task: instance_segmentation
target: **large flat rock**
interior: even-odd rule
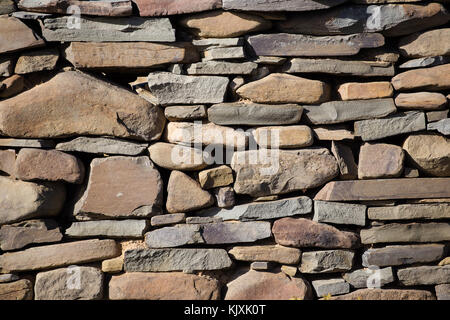
[[[410,267],[397,270],[397,276],[401,284],[405,286],[428,285],[446,284],[450,282],[450,265],[445,266],[428,266]]]
[[[268,0],[257,1],[253,0],[223,0],[223,8],[226,10],[258,11],[270,11],[308,11],[326,9],[343,3],[348,0],[280,0],[275,2]]]
[[[272,234],[270,222],[256,221],[250,222],[233,222],[213,223],[202,225],[202,236],[207,244],[217,244],[240,243],[255,242],[259,240],[270,238]]]
[[[372,220],[394,220],[425,219],[429,220],[442,219],[446,219],[450,218],[450,203],[436,203],[434,204],[404,204],[395,206],[383,207],[372,207],[368,209],[368,218]]]
[[[411,58],[416,58],[436,56],[445,56],[449,55],[450,51],[450,28],[445,28],[441,29],[433,30],[407,36],[399,40],[399,45],[400,53],[404,56]]]
[[[146,243],[149,248],[167,248],[178,247],[191,244],[200,244],[204,243],[201,233],[201,229],[199,225],[193,224],[179,224],[172,227],[166,227],[154,230],[151,231],[145,234],[145,239]]]
[[[450,64],[445,64],[443,65],[435,66],[435,67],[415,69],[401,73],[392,78],[392,84],[397,91],[403,91],[416,89],[425,90],[436,91],[445,90],[450,88]]]
[[[76,5],[79,9],[81,15],[108,16],[128,16],[132,15],[132,5],[131,1],[127,0],[91,1],[57,0],[45,0],[41,1],[27,0],[21,0],[17,3],[19,9],[26,11],[46,13],[68,14],[73,12],[68,10],[71,5]]]
[[[136,156],[144,152],[149,144],[130,141],[120,139],[116,139],[108,137],[78,137],[74,139],[66,142],[59,142],[55,148],[60,151],[73,152],[89,153],[103,155],[103,154]]]
[[[133,0],[131,1],[137,5],[140,16],[162,16],[182,14],[206,11],[222,8],[222,0],[197,0],[195,1],[187,0]]]
[[[330,300],[388,300],[390,301],[395,300],[435,300],[434,296],[431,292],[424,290],[414,290],[392,289],[360,289],[355,291],[348,294],[332,297],[331,296]]]
[[[45,46],[44,40],[39,36],[31,29],[19,19],[13,17],[9,17],[5,15],[0,17],[0,24],[2,27],[0,30],[0,54],[11,52],[15,52],[28,49]]]

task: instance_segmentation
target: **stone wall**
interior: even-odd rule
[[[0,0],[0,299],[401,299],[449,299],[450,267],[447,252],[450,239],[450,119],[447,112],[450,87],[450,28],[449,1],[422,2],[415,0],[134,0],[130,1]]]

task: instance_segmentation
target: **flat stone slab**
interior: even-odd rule
[[[145,239],[146,243],[149,248],[166,248],[177,247],[190,244],[200,244],[204,243],[201,233],[201,229],[199,225],[180,224],[172,227],[166,227],[151,231],[145,234]]]
[[[241,45],[237,47],[215,47],[209,48],[203,51],[202,53],[203,57],[203,61],[208,62],[215,62],[212,60],[225,60],[244,59],[246,58],[245,54],[244,49]]]
[[[125,251],[124,264],[124,270],[128,272],[154,272],[177,271],[192,271],[215,270],[226,269],[232,266],[232,262],[225,250],[221,249],[134,249]]]
[[[376,200],[405,199],[447,198],[450,197],[450,191],[448,187],[450,180],[449,178],[412,178],[408,179],[386,179],[364,180],[334,181],[329,183],[323,187],[315,197],[314,200],[333,201],[353,201]]]
[[[400,39],[399,44],[400,53],[404,56],[412,58],[416,58],[434,56],[447,56],[450,52],[450,47],[447,40],[450,40],[450,28],[443,28],[441,29],[432,30],[421,33],[416,33],[405,37]]]
[[[194,2],[189,0],[132,0],[137,5],[139,12],[139,16],[159,16],[176,15],[181,14],[198,12],[211,10],[218,9],[222,7],[222,0],[198,0]]]
[[[305,252],[302,254],[301,263],[298,270],[302,273],[312,274],[323,273],[334,273],[351,270],[353,265],[354,252],[345,250],[326,250],[322,251],[315,251]]]
[[[93,1],[52,0],[37,1],[31,0],[20,0],[17,5],[20,10],[35,12],[52,13],[67,14],[67,8],[71,5],[76,4],[79,8],[80,14],[85,15],[108,16],[128,16],[132,15],[132,2],[127,0]]]
[[[58,49],[54,48],[48,48],[44,49],[28,52],[24,53],[18,58],[15,68],[15,74],[27,74],[41,71],[52,70],[56,68],[59,57],[59,53]]]
[[[251,222],[227,222],[206,224],[202,226],[202,235],[206,244],[217,244],[240,243],[253,242],[264,239],[270,238],[272,234],[270,222],[257,221]]]
[[[7,283],[16,281],[20,279],[19,276],[18,276],[14,274],[1,274],[0,277],[0,283]]]
[[[2,147],[23,148],[51,148],[55,147],[55,143],[51,140],[35,139],[25,139],[5,138],[0,138],[0,146]]]
[[[121,220],[117,221],[111,220],[102,220],[100,221],[73,222],[69,228],[65,230],[65,235],[71,238],[99,237],[124,238],[141,238],[149,225],[148,221],[144,220]]]
[[[362,100],[377,99],[388,98],[393,96],[394,92],[392,85],[387,81],[379,81],[375,82],[366,82],[362,83],[356,82],[349,82],[341,84],[338,88],[338,92],[342,100],[356,100],[360,99]]]
[[[450,300],[450,284],[442,284],[435,286],[435,289],[437,300]]]
[[[186,215],[183,213],[176,213],[174,214],[167,214],[155,216],[151,218],[151,225],[154,227],[159,227],[164,226],[181,223],[184,223],[186,219]]]
[[[399,69],[411,69],[429,67],[450,63],[450,59],[446,56],[436,56],[432,57],[426,57],[413,59],[406,62],[405,62],[399,66]]]
[[[442,134],[447,136],[450,135],[450,118],[446,118],[438,121],[434,123],[431,123],[427,125],[427,130],[430,131],[430,130],[433,131],[435,130]]]
[[[191,171],[204,169],[210,162],[211,158],[208,153],[196,148],[161,142],[157,142],[148,148],[151,160],[159,166],[168,169],[172,170]]]
[[[431,220],[446,219],[450,218],[450,203],[438,203],[434,204],[404,204],[396,206],[384,207],[372,207],[368,209],[368,218],[371,220],[392,220],[427,219]]]
[[[165,117],[170,121],[185,121],[198,120],[202,119],[207,118],[207,113],[205,105],[194,105],[192,106],[178,106],[166,107],[164,110]]]
[[[358,167],[358,178],[363,179],[384,178],[399,177],[402,175],[404,168],[404,164],[406,156],[404,151],[400,146],[384,143],[364,143],[360,148]]]
[[[149,145],[145,143],[138,143],[121,139],[105,137],[79,137],[69,141],[58,143],[55,149],[68,152],[76,152],[97,154],[126,155],[133,156],[138,155],[144,152]]]
[[[430,92],[417,92],[413,93],[401,93],[396,96],[395,101],[396,106],[401,109],[427,110],[432,110],[441,109],[447,105],[447,99],[444,95],[440,93]]]
[[[187,65],[186,71],[188,75],[249,75],[257,69],[258,65],[252,62],[243,62],[241,63],[237,62],[215,61],[209,61],[203,62]]]
[[[388,267],[389,268],[378,269],[380,268],[366,268],[357,270],[344,274],[343,277],[353,288],[379,288],[395,281],[392,268]]]
[[[33,284],[30,280],[26,279],[22,279],[17,281],[6,283],[0,283],[0,300],[33,300]]]
[[[301,256],[301,251],[296,248],[291,248],[278,245],[266,245],[256,246],[237,246],[228,251],[228,254],[232,256],[234,260],[243,261],[261,261],[274,262],[284,264],[298,264],[300,260]]]
[[[391,289],[360,289],[350,293],[330,298],[330,300],[371,300],[369,301],[378,300],[389,300],[387,301],[396,300],[435,300],[434,296],[431,292],[424,290],[413,290]]]
[[[335,125],[330,125],[316,126],[312,127],[313,132],[316,139],[324,141],[335,141],[350,140],[354,140],[355,137],[352,131],[350,131],[346,125],[339,124]]]
[[[340,172],[340,178],[343,180],[350,180],[357,179],[358,173],[358,168],[356,164],[352,149],[347,145],[338,141],[332,140],[331,149],[332,154],[334,155],[338,163],[339,168]],[[317,129],[313,131],[317,134]],[[329,137],[333,139],[333,137]]]
[[[405,286],[426,285],[446,284],[450,282],[450,265],[445,266],[427,266],[411,267],[397,270],[397,276],[400,283]]]
[[[337,224],[343,224],[363,226],[366,224],[366,212],[367,208],[365,205],[341,203],[321,201],[314,201],[314,215],[313,220],[319,222]]]
[[[274,149],[278,148],[283,149],[293,149],[312,146],[314,142],[313,132],[310,127],[303,125],[294,125],[292,126],[270,126],[255,128],[252,132],[253,137],[257,143],[262,148],[269,148]]]
[[[312,285],[316,293],[317,297],[322,297],[330,295],[334,296],[336,295],[345,294],[350,292],[350,286],[345,280],[341,278],[336,279],[316,280],[311,282]]]
[[[450,88],[450,64],[445,64],[439,66],[424,68],[410,70],[399,74],[392,78],[391,82],[394,87],[397,91],[405,91],[414,89],[417,90],[426,90],[435,91],[446,90]]]
[[[223,0],[223,8],[226,10],[258,11],[268,12],[277,11],[308,11],[326,9],[343,3],[348,0],[327,0],[323,1],[311,0],[282,0],[275,2],[268,0],[257,1],[249,0]]]

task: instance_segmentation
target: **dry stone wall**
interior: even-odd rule
[[[141,0],[83,1],[61,0],[0,0],[0,299],[214,299],[352,299],[419,300],[450,299],[450,262],[447,256],[450,239],[450,125],[448,102],[450,95],[450,1],[332,0]]]

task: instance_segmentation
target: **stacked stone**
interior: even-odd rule
[[[450,299],[450,263],[447,252],[450,241],[450,133],[448,102],[450,86],[450,18],[448,1],[328,0],[257,1],[253,0],[119,0],[97,1],[48,0],[0,0],[0,299],[114,299],[228,299],[339,299],[417,300]]]

